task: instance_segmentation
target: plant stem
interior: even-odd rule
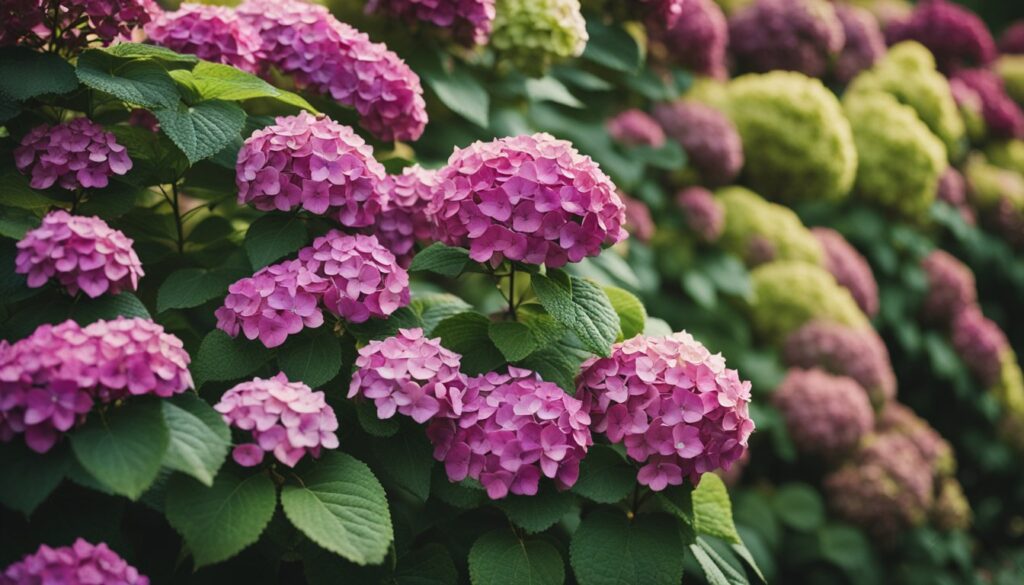
[[[516,306],[514,301],[515,297],[515,276],[516,272],[514,266],[510,270],[509,280],[510,278],[508,300],[509,308],[508,312],[512,319],[516,321]]]
[[[183,223],[179,211],[179,195],[177,181],[171,184],[173,198],[172,199],[172,209],[174,217],[177,235],[177,245],[179,254],[183,254],[184,250],[184,244]]]

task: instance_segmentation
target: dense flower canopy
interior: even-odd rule
[[[24,136],[19,147],[14,150],[15,164],[22,173],[31,176],[30,186],[35,189],[47,189],[55,185],[68,190],[103,188],[108,187],[110,176],[124,175],[134,166],[125,147],[118,143],[112,133],[105,131],[103,127],[86,118],[77,118],[56,126],[42,125],[35,128]]]
[[[160,9],[150,0],[65,0],[55,5],[45,0],[14,0],[3,4],[0,11],[4,25],[0,31],[0,46],[12,45],[42,47],[49,45],[50,50],[59,49],[68,52],[80,50],[90,44],[108,45],[116,41],[130,38],[133,31],[148,23]],[[59,33],[55,36],[51,34],[55,28]]]
[[[996,73],[985,69],[972,69],[957,71],[951,79],[960,82],[976,92],[981,101],[982,113],[988,132],[993,136],[999,138],[1024,138],[1024,112],[1007,93],[1004,83]]]
[[[251,73],[257,72],[259,67],[258,58],[261,48],[261,40],[258,32],[245,20],[241,18],[231,9],[227,7],[184,3],[177,11],[161,13],[145,26],[146,33],[151,41],[180,53],[193,54],[205,60],[230,65]]]
[[[404,168],[402,174],[388,175],[377,185],[383,204],[382,211],[376,215],[372,231],[382,245],[393,253],[403,267],[407,267],[411,261],[414,254],[413,248],[416,242],[425,242],[430,240],[433,234],[433,221],[428,211],[433,199],[436,171],[424,169],[418,165]]]
[[[862,71],[871,67],[885,52],[885,41],[877,20],[866,10],[848,4],[835,4],[835,12],[843,28],[845,41],[834,66],[834,78],[842,84],[848,83]]]
[[[4,585],[27,585],[44,584],[77,585],[149,585],[150,581],[104,543],[95,545],[81,538],[77,538],[72,545],[54,548],[44,544],[34,553],[27,555],[19,561],[9,566],[0,576],[0,582]]]

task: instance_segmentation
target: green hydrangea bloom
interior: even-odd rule
[[[588,37],[579,0],[498,0],[490,45],[499,51],[522,71],[529,74],[540,75],[554,62],[568,58],[577,57],[583,53]]]
[[[823,254],[820,244],[795,213],[787,207],[769,202],[750,190],[740,187],[727,187],[717,191],[716,196],[725,211],[725,223],[720,242],[725,249],[743,258],[749,266],[768,260],[785,260],[802,261],[818,265],[822,264]],[[770,258],[759,257],[764,243],[769,244],[773,252]]]
[[[931,521],[939,530],[948,531],[966,530],[970,527],[972,519],[972,510],[959,482],[954,478],[948,478],[941,481],[937,487],[935,498],[931,513]]]
[[[742,137],[745,157],[744,175],[752,188],[767,198],[775,200],[838,200],[846,196],[853,184],[857,161],[850,128],[837,99],[820,81],[794,72],[775,71],[765,74],[750,74],[737,77],[729,86],[729,97],[726,109]]]
[[[786,335],[811,320],[830,322],[857,328],[865,328],[870,326],[866,316],[862,313],[848,290],[839,285],[828,271],[821,267],[803,262],[783,261],[764,264],[753,270],[751,274],[753,293],[750,309],[754,328],[761,336],[780,343]]]
[[[1024,141],[1015,139],[994,143],[988,146],[985,151],[988,159],[993,165],[1009,170],[1024,174]]]
[[[998,205],[1002,197],[1006,197],[1014,204],[1016,208],[1024,210],[1024,177],[1021,173],[991,164],[981,153],[970,156],[964,167],[963,172],[969,186],[969,193],[973,204],[980,209],[985,210],[991,209]]]
[[[951,92],[948,80],[937,71],[934,58],[927,48],[914,41],[905,41],[892,46],[886,55],[870,69],[857,76],[847,89],[846,96],[882,92],[890,94],[900,102],[913,108],[919,117],[935,135],[939,137],[953,158],[958,158],[965,146],[965,127]]]
[[[1001,362],[1000,379],[992,391],[1001,406],[1002,414],[1001,428],[1002,434],[1009,444],[1018,450],[1024,453],[1024,376],[1012,349],[1008,349],[1003,352]]]
[[[855,185],[857,196],[897,211],[910,218],[920,217],[926,214],[934,200],[940,176],[947,167],[946,151],[942,143],[917,116],[912,108],[901,104],[888,93],[862,93],[845,97],[843,103],[852,128],[859,161]]]
[[[1004,82],[1006,92],[1018,103],[1024,104],[1024,55],[1004,55],[995,63],[995,70]]]

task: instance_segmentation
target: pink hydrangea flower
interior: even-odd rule
[[[79,537],[72,545],[54,548],[44,544],[34,553],[24,556],[21,561],[11,564],[0,576],[0,582],[4,585],[35,585],[39,584],[68,585],[149,585],[149,579],[114,552],[104,543],[94,545]]]
[[[839,232],[829,228],[818,227],[811,230],[823,249],[825,258],[825,267],[833,276],[840,285],[849,290],[860,309],[869,317],[873,317],[878,311],[879,303],[877,283],[867,261]]]
[[[250,381],[241,383],[228,390],[214,407],[228,425],[251,432],[254,442],[237,445],[231,455],[239,465],[249,467],[261,464],[265,453],[272,453],[277,460],[288,467],[294,467],[302,457],[308,454],[314,458],[319,457],[322,449],[336,449],[339,444],[337,436],[338,423],[334,411],[327,403],[323,391],[314,392],[302,382],[289,382],[284,372],[268,379],[255,378]]]
[[[884,54],[886,50],[885,40],[876,17],[866,10],[855,6],[844,4],[835,4],[835,12],[843,28],[845,42],[834,65],[834,78],[845,86],[860,72],[873,66]]]
[[[665,143],[665,135],[663,130],[651,116],[639,109],[630,109],[621,112],[606,122],[607,131],[614,141],[629,146],[641,146],[660,147]]]
[[[632,237],[641,242],[648,242],[653,237],[656,230],[656,225],[651,215],[650,209],[643,201],[629,196],[620,191],[618,194],[625,207],[625,228]]]
[[[790,435],[798,450],[820,456],[827,460],[837,460],[851,452],[872,429],[874,421],[872,406],[864,389],[853,379],[841,376],[834,376],[817,369],[805,370],[791,368],[772,396],[773,402],[781,414]]]
[[[886,39],[890,45],[907,40],[915,40],[929,49],[935,57],[939,69],[948,74],[961,68],[983,66],[992,62],[997,56],[995,42],[983,21],[966,7],[944,0],[923,0],[917,4],[913,12],[908,17],[888,22],[885,31]]]
[[[974,211],[968,202],[966,181],[963,175],[953,166],[949,166],[940,177],[936,195],[937,200],[948,204],[955,208],[968,225],[976,225],[976,219]]]
[[[393,253],[401,266],[408,267],[414,255],[413,246],[418,241],[429,241],[433,234],[433,223],[428,211],[432,201],[436,172],[414,165],[403,170],[402,174],[386,176],[379,186],[384,204],[383,211],[377,215],[372,231],[382,245]]]
[[[108,45],[115,41],[130,39],[133,32],[149,22],[160,9],[152,0],[63,0],[55,4],[45,0],[5,0],[0,10],[4,25],[0,35],[0,45],[16,44],[36,48],[48,46],[52,42],[59,49],[67,53],[80,50],[91,44]],[[55,24],[59,32],[57,38],[52,38],[51,31]]]
[[[367,3],[367,12],[383,11],[406,22],[427,22],[439,27],[449,29],[455,40],[466,46],[486,44],[490,36],[496,14],[495,0],[372,0]]]
[[[611,245],[625,238],[623,205],[611,181],[588,156],[581,156],[568,142],[540,133],[499,139],[488,143],[477,142],[464,149],[457,149],[437,175],[437,187],[431,213],[436,220],[439,239],[449,245],[467,247],[473,260],[497,265],[505,259],[556,268],[600,253],[603,245]]]
[[[994,72],[984,69],[958,70],[951,78],[951,87],[956,83],[962,84],[975,92],[981,104],[981,112],[988,130],[991,135],[996,138],[1024,138],[1024,112],[1007,93],[1002,79]]]
[[[533,495],[537,493],[541,476],[552,478],[559,489],[568,489],[578,480],[580,463],[592,442],[589,426],[590,418],[580,401],[570,396],[555,384],[544,381],[535,372],[509,367],[507,375],[493,372],[469,380],[470,394],[477,394],[475,400],[464,402],[462,415],[457,419],[435,418],[428,427],[427,434],[434,446],[434,458],[444,462],[449,481],[457,482],[469,477],[481,481],[491,499],[502,499],[508,494]]]
[[[830,4],[817,0],[756,0],[753,4],[740,10],[729,19],[729,49],[742,69],[757,72],[765,72],[778,69],[797,71],[812,77],[821,77],[828,71],[830,64],[840,52],[845,42],[844,29]]]
[[[658,0],[646,20],[647,29],[652,39],[664,45],[668,58],[700,75],[722,78],[726,78],[726,49],[729,39],[727,23],[721,8],[711,0]]]
[[[237,336],[240,330],[250,340],[259,339],[266,347],[271,348],[281,345],[289,335],[295,334],[307,327],[316,328],[323,324],[324,320],[320,305],[322,296],[329,285],[327,281],[309,268],[301,260],[291,260],[262,268],[251,277],[241,279],[230,286],[223,306],[216,310],[217,327],[232,336]]]
[[[1018,205],[1014,199],[1006,195],[1001,195],[990,215],[991,225],[1008,243],[1017,248],[1024,247],[1024,211]]]
[[[977,303],[977,295],[974,274],[967,266],[945,251],[936,249],[925,258],[921,264],[928,281],[928,292],[924,302],[924,312],[930,319],[943,323],[949,323],[965,310]]]
[[[297,115],[277,118],[275,124],[253,133],[244,143],[239,153],[236,168],[236,182],[239,192],[238,202],[251,204],[257,209],[287,211],[301,207],[315,214],[328,214],[347,227],[363,227],[371,225],[383,206],[377,185],[385,179],[385,168],[373,158],[373,149],[349,127],[335,122],[324,116],[313,116],[305,111]]]
[[[700,240],[706,243],[712,243],[720,237],[724,227],[725,220],[724,209],[715,199],[713,193],[702,187],[689,187],[678,192],[676,196],[676,205],[682,212],[685,224]]]
[[[111,175],[125,175],[133,165],[124,146],[118,144],[113,134],[104,130],[101,126],[86,118],[78,118],[56,126],[42,125],[35,128],[24,136],[19,147],[14,150],[15,164],[22,173],[31,176],[30,184],[33,189],[47,189],[56,184],[65,189],[72,190],[107,187]]]
[[[921,418],[906,406],[895,402],[890,402],[880,413],[877,420],[876,430],[880,433],[901,435],[907,438],[927,464],[932,468],[936,475],[951,475],[955,473],[956,462],[952,446],[925,420]]]
[[[749,415],[750,383],[741,381],[735,370],[727,369],[721,355],[714,355],[687,333],[680,332],[664,337],[648,338],[639,336],[614,345],[609,358],[593,358],[584,363],[578,379],[577,393],[593,420],[592,431],[604,433],[612,443],[624,443],[629,457],[642,464],[638,474],[639,482],[658,492],[670,485],[680,485],[686,476],[695,484],[704,472],[729,468],[746,451],[748,438],[755,426]]]
[[[121,231],[110,228],[102,219],[95,217],[72,216],[63,210],[56,210],[44,216],[40,227],[29,231],[17,245],[19,251],[15,260],[16,273],[27,275],[27,285],[32,288],[40,287],[53,277],[73,296],[80,291],[94,299],[106,293],[117,294],[126,290],[136,291],[139,280],[144,274],[140,261],[133,248],[133,240],[125,236]]]
[[[992,386],[999,382],[1004,352],[1008,350],[1009,346],[1006,336],[996,323],[985,317],[976,305],[972,305],[959,313],[952,322],[952,343],[955,350],[964,362],[986,386]]]
[[[148,110],[140,108],[131,109],[128,120],[129,125],[145,129],[154,132],[159,131],[160,127],[159,121],[153,113]]]
[[[177,11],[161,13],[145,26],[145,31],[151,41],[180,53],[195,55],[205,60],[230,65],[251,73],[256,73],[258,69],[257,55],[261,47],[261,39],[257,31],[246,21],[238,17],[230,7],[185,3]]]
[[[409,304],[410,297],[408,272],[398,265],[394,255],[380,244],[375,236],[357,235],[347,235],[334,230],[316,239],[311,247],[303,248],[299,253],[299,259],[312,274],[326,282],[321,297],[324,308],[352,323],[362,323],[372,317],[385,318],[398,309]]]
[[[371,42],[367,35],[334,18],[325,7],[298,0],[248,0],[237,8],[237,14],[258,30],[262,40],[261,52],[265,73],[272,67],[293,78],[297,85],[326,95],[341,103],[354,107],[360,116],[362,126],[380,140],[417,140],[427,124],[426,108],[419,77],[394,53],[383,44]]]
[[[875,330],[870,328],[852,328],[826,321],[811,321],[787,336],[783,348],[783,361],[789,366],[808,369],[820,368],[832,374],[851,378],[866,390],[873,404],[882,405],[896,396],[896,379],[886,346]]]
[[[687,154],[689,162],[697,172],[701,183],[709,187],[716,187],[731,183],[739,173],[744,162],[742,141],[734,124],[719,110],[697,102],[689,101],[680,101],[656,106],[653,113],[669,138],[678,142]]]
[[[1015,54],[1024,54],[1024,20],[1016,20],[1005,29],[1000,37],[999,44],[999,49],[1002,53]]]
[[[460,370],[461,356],[441,346],[440,339],[425,339],[422,329],[399,329],[398,334],[381,341],[372,341],[360,349],[348,394],[349,398],[360,396],[374,401],[379,419],[390,419],[396,412],[409,417],[419,423],[424,423],[435,417],[457,418],[462,414],[463,404],[476,398],[467,394],[467,380]]]
[[[97,382],[90,392],[102,402],[108,403],[132,396],[151,395],[167,398],[193,387],[193,382],[189,369],[190,358],[179,338],[166,332],[162,326],[148,319],[119,317],[109,321],[100,320],[85,327],[82,333],[95,342]]]

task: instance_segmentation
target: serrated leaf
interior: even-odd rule
[[[28,516],[54,491],[63,478],[70,464],[67,449],[63,446],[58,446],[45,454],[41,454],[31,451],[19,438],[11,443],[0,443],[0,467],[3,471],[0,475],[0,504]]]
[[[490,96],[485,88],[473,76],[469,70],[454,61],[451,70],[447,72],[443,67],[437,66],[424,68],[419,71],[427,85],[436,95],[440,101],[454,113],[482,128],[487,128],[489,121],[489,112]]]
[[[370,401],[357,401],[355,404],[356,415],[361,428],[367,433],[375,437],[387,438],[392,437],[397,433],[400,427],[398,419],[393,417],[389,419],[383,420],[377,418],[375,405]]]
[[[594,502],[606,504],[613,504],[623,500],[631,493],[636,483],[636,472],[617,451],[607,445],[592,445],[589,450],[586,457],[581,462],[579,479],[573,487],[572,491]]]
[[[6,237],[17,240],[21,240],[29,230],[36,228],[40,225],[40,218],[36,215],[28,210],[15,207],[8,207],[0,205],[0,236]]]
[[[474,544],[469,553],[469,572],[472,585],[560,585],[564,583],[565,573],[564,562],[559,551],[546,541],[538,539],[528,539],[522,540],[506,529],[499,529],[481,536]]]
[[[78,86],[74,68],[66,61],[56,54],[33,51],[23,47],[6,47],[0,51],[0,92],[17,101],[24,101],[37,96],[48,94],[65,94],[75,90]]]
[[[276,489],[268,475],[261,471],[244,479],[225,469],[219,474],[211,487],[207,487],[188,477],[181,475],[173,476],[168,486],[165,502],[165,513],[168,521],[184,538],[195,561],[196,568],[220,562],[230,558],[256,541],[272,518],[277,504]]]
[[[546,348],[562,339],[567,333],[566,327],[555,319],[544,310],[542,306],[536,303],[524,303],[517,310],[517,316],[518,322],[522,323],[528,327],[537,344],[538,349]]]
[[[181,150],[192,164],[215,155],[239,137],[245,125],[246,112],[239,105],[223,100],[207,100],[190,105],[182,103],[154,110],[154,114],[160,122],[161,129]]]
[[[488,336],[508,362],[516,361],[524,358],[531,354],[537,347],[530,328],[521,323],[508,321],[510,322],[498,322],[490,323],[488,330]]]
[[[149,44],[137,43],[119,43],[101,50],[107,54],[124,59],[134,59],[143,58],[156,60],[168,64],[185,66],[198,63],[199,59],[195,55],[180,54],[164,47]]]
[[[159,401],[136,398],[122,406],[109,410],[105,413],[94,413],[84,425],[71,433],[71,445],[78,461],[94,478],[117,494],[136,500],[150,485],[156,477],[169,443],[169,433],[164,423]]]
[[[11,165],[0,170],[0,189],[4,194],[3,201],[4,205],[29,210],[37,210],[41,212],[55,205],[56,201],[48,196],[43,192],[32,189],[29,183],[29,179],[15,168],[12,159]]]
[[[227,455],[231,441],[230,431],[220,415],[209,404],[192,394],[183,394],[179,396],[161,401],[164,422],[169,432],[169,445],[163,461],[163,466],[190,475],[207,486],[211,485]]]
[[[717,293],[713,282],[703,273],[691,270],[683,275],[681,284],[684,291],[702,308],[710,310],[715,308],[717,304]]]
[[[291,381],[302,381],[313,389],[321,386],[335,377],[340,371],[342,364],[342,354],[339,340],[325,329],[321,330],[289,340],[278,350],[277,357],[281,369]]]
[[[177,85],[165,69],[155,61],[145,59],[125,60],[99,49],[88,49],[80,55],[77,62],[76,75],[81,82],[92,88],[109,94],[128,103],[151,108],[169,108],[176,109],[180,101]]]
[[[712,473],[703,474],[697,487],[692,491],[693,527],[698,534],[704,534],[720,538],[732,544],[737,544],[741,543],[733,520],[731,503],[727,489],[721,478]]]
[[[426,335],[431,336],[434,329],[440,322],[449,317],[471,310],[472,308],[469,304],[457,296],[446,293],[438,293],[419,296],[413,298],[410,304],[410,309],[419,314],[422,320],[422,327]]]
[[[82,326],[101,320],[111,320],[120,316],[131,317],[150,318],[151,316],[139,298],[130,292],[123,292],[117,295],[105,295],[94,299],[84,298],[73,304],[69,316]]]
[[[675,521],[670,517],[662,515],[640,515],[630,521],[621,510],[598,509],[584,519],[573,536],[570,546],[571,565],[580,585],[620,585],[625,583],[651,585],[678,585],[682,579],[683,563],[680,534]]]
[[[171,73],[176,79],[184,78],[186,83],[204,100],[216,99],[230,101],[240,101],[259,98],[273,99],[281,103],[316,113],[316,109],[303,98],[295,93],[279,89],[256,76],[227,65],[205,61],[201,61],[190,71],[179,71]]]
[[[491,340],[488,334],[490,322],[485,316],[474,312],[466,312],[444,319],[434,330],[433,335],[441,338],[442,345],[448,349],[462,355],[461,370],[468,375],[476,375],[495,370],[506,362],[505,358]]]
[[[537,533],[545,531],[556,523],[572,509],[576,500],[571,492],[558,491],[546,485],[537,494],[530,496],[510,495],[496,503],[497,507],[504,511],[510,520],[515,524],[530,533]]]
[[[788,526],[800,532],[810,532],[817,529],[824,523],[825,517],[824,506],[820,496],[810,485],[799,483],[790,483],[779,488],[772,501],[772,506],[781,521]]]
[[[219,329],[214,329],[204,338],[192,364],[192,369],[197,387],[208,381],[228,381],[238,379],[249,375],[270,359],[270,351],[257,341],[247,341],[244,337],[232,338]]]
[[[615,341],[619,332],[619,319],[608,297],[600,287],[589,281],[575,277],[564,278],[564,274],[557,278],[552,278],[550,272],[548,276],[538,274],[532,277],[533,288],[539,300],[548,313],[574,331],[585,348],[599,356],[606,357],[610,354],[610,347]]]
[[[251,224],[245,236],[244,247],[254,269],[258,270],[294,252],[307,243],[308,238],[306,226],[298,216],[272,215],[265,215]]]
[[[211,300],[225,295],[229,285],[243,276],[236,271],[218,269],[214,270],[208,270],[196,268],[185,268],[170,274],[160,287],[158,291],[157,302],[157,312],[161,313],[170,309],[180,309],[196,307],[202,305]]]
[[[409,272],[427,271],[450,277],[455,277],[462,273],[469,258],[468,250],[462,248],[447,246],[441,243],[436,242],[417,253],[409,267]]]
[[[341,452],[327,452],[313,465],[308,465],[300,474],[301,484],[286,484],[282,490],[281,501],[285,514],[296,527],[317,544],[359,565],[378,564],[384,560],[393,538],[390,514],[384,490],[369,468],[359,460]]]
[[[698,537],[697,542],[689,546],[690,549],[704,573],[709,585],[748,585],[748,581],[744,575],[740,573],[720,556],[708,543],[703,537]]]
[[[621,288],[612,286],[606,286],[602,288],[609,299],[613,308],[619,317],[621,335],[623,339],[630,339],[644,331],[647,315],[643,303],[633,294]]]
[[[395,436],[382,441],[373,441],[372,452],[379,467],[394,484],[411,494],[420,501],[426,501],[430,494],[431,480],[431,473],[434,463],[432,446],[419,426],[406,425],[404,429]]]
[[[435,466],[432,473],[431,492],[431,497],[457,508],[466,510],[479,507],[486,498],[485,490],[467,486],[468,480],[454,483],[449,480],[442,466]]]

